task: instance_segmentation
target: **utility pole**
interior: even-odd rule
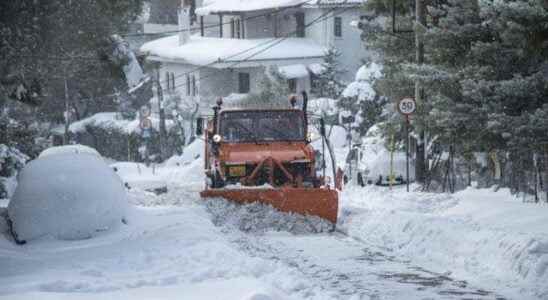
[[[414,27],[415,34],[416,56],[416,61],[417,65],[422,65],[424,62],[425,53],[424,44],[421,34],[421,30],[426,27],[426,20],[425,7],[423,1],[425,0],[415,0],[416,13],[416,23]],[[416,181],[423,183],[425,179],[426,167],[426,152],[425,129],[424,123],[423,126],[420,130],[419,137],[419,142],[417,143],[416,154],[415,175]],[[421,106],[424,110],[425,106],[424,91],[419,80],[415,81],[415,97],[418,106]]]
[[[159,132],[160,154],[162,160],[167,159],[166,155],[167,133],[166,127],[165,112],[163,101],[163,90],[160,81],[160,72],[157,68],[157,79],[156,77],[157,89],[158,104],[159,112]]]
[[[63,145],[68,145],[69,143],[70,135],[69,131],[71,114],[70,109],[69,99],[68,86],[66,74],[65,70],[64,83],[65,104],[65,113],[64,115],[65,119],[64,130],[63,141]]]

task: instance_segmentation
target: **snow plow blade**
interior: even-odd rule
[[[317,216],[336,224],[338,211],[338,194],[336,190],[326,189],[302,188],[281,188],[277,189],[211,189],[200,192],[201,198],[222,198],[242,204],[257,202],[271,205],[275,208],[283,212],[288,212],[311,216]]]

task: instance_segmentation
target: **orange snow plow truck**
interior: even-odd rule
[[[224,108],[221,98],[213,109],[213,116],[198,119],[196,131],[199,137],[205,134],[205,162],[206,188],[201,193],[201,198],[222,198],[242,204],[256,202],[270,205],[283,212],[289,212],[319,217],[336,224],[338,209],[338,191],[329,185],[330,178],[325,175],[325,147],[330,150],[334,181],[341,181],[336,176],[332,149],[325,135],[325,125],[323,119],[319,120],[319,130],[322,140],[323,153],[312,148],[308,129],[307,96],[304,92],[302,109],[296,108],[296,100],[293,96],[286,108]],[[317,156],[321,157],[321,162],[316,160]],[[323,168],[323,175],[318,174]]]

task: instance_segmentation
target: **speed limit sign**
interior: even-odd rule
[[[416,103],[414,99],[412,98],[405,98],[401,100],[400,100],[398,104],[398,109],[401,114],[405,115],[409,115],[413,114],[416,110]]]
[[[151,113],[151,111],[149,107],[147,106],[142,106],[140,110],[141,118],[146,118],[150,117]]]
[[[152,128],[152,121],[148,118],[143,118],[140,123],[139,125],[142,130],[148,130]]]

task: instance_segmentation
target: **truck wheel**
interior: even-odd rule
[[[221,177],[218,172],[215,172],[215,174],[212,179],[212,188],[223,188],[225,186],[225,182],[224,181]]]

